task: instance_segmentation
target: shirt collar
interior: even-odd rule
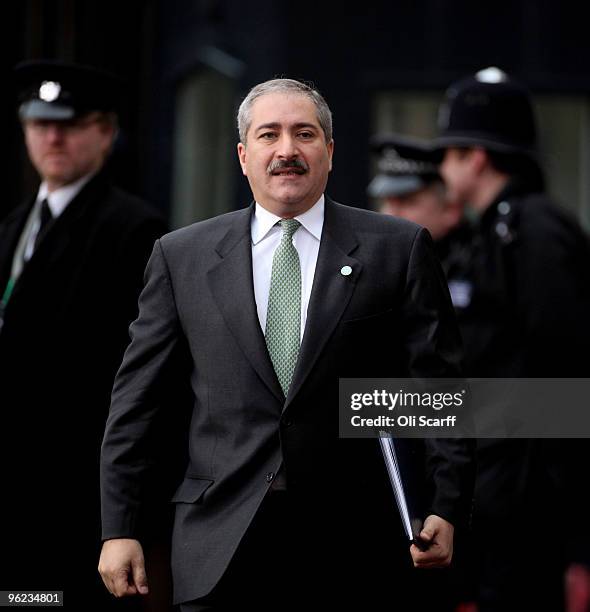
[[[93,173],[86,175],[74,182],[49,193],[47,185],[45,181],[40,185],[37,197],[38,202],[47,199],[53,217],[56,218],[64,211],[67,206],[80,191],[88,181],[92,178]]]
[[[253,244],[257,244],[268,235],[271,230],[282,218],[272,213],[256,202],[255,209],[255,213],[253,217],[251,231]],[[295,217],[307,231],[319,241],[321,238],[324,218],[325,200],[323,193],[318,201],[308,210],[302,214]]]

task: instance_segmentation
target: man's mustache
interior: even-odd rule
[[[268,165],[267,172],[269,175],[284,169],[295,170],[295,171],[300,170],[301,172],[296,173],[303,174],[309,171],[309,167],[304,160],[298,158],[294,158],[291,160],[275,160]]]

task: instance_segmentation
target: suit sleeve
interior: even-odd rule
[[[446,281],[429,235],[424,229],[417,233],[412,246],[408,268],[404,313],[407,325],[406,344],[410,376],[418,378],[460,378],[462,353],[460,336]],[[474,451],[474,441],[465,439],[426,439],[425,444],[426,466],[429,496],[428,514],[436,514],[457,526],[463,526],[467,521],[471,510],[475,474]]]
[[[130,328],[131,342],[126,351],[115,381],[111,401],[111,406],[102,446],[100,466],[103,539],[122,537],[138,537],[144,484],[150,465],[149,443],[152,426],[156,419],[159,406],[159,393],[162,382],[168,379],[167,369],[183,336],[179,323],[169,274],[161,244],[158,239],[146,268],[144,288],[139,299],[139,315]]]

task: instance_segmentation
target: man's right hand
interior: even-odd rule
[[[104,541],[99,562],[98,570],[107,589],[116,597],[122,597],[139,593],[144,595],[148,593],[148,585],[142,546],[137,540],[121,538]]]

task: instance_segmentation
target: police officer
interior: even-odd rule
[[[497,68],[488,68],[450,85],[439,113],[440,131],[434,145],[445,153],[440,170],[452,198],[471,207],[478,218],[472,261],[472,300],[459,317],[466,353],[466,374],[478,377],[586,377],[590,374],[587,353],[589,338],[590,286],[588,241],[580,226],[546,196],[537,145],[535,123],[530,95],[522,85]],[[479,564],[477,574],[479,612],[530,609],[563,610],[562,576],[566,561],[567,522],[584,513],[574,498],[573,468],[567,457],[568,448],[553,440],[478,440],[478,474],[473,525]]]
[[[469,303],[471,295],[471,283],[469,274],[471,230],[469,222],[463,216],[464,204],[458,200],[450,199],[439,171],[439,165],[442,159],[441,152],[427,142],[415,138],[390,133],[375,136],[371,141],[371,150],[379,155],[378,172],[369,184],[367,191],[372,198],[377,199],[380,212],[405,218],[427,228],[433,239],[444,271],[446,275],[452,300],[456,309],[464,309]]]
[[[47,61],[35,61],[18,64],[15,73],[18,86],[18,110],[29,157],[41,180],[38,189],[0,225],[0,294],[3,325],[0,331],[1,423],[0,479],[3,499],[0,516],[3,532],[0,559],[0,589],[64,591],[65,605],[77,609],[108,609],[95,565],[100,540],[98,478],[99,447],[106,419],[113,379],[128,340],[127,328],[136,315],[144,268],[156,238],[166,231],[162,218],[142,201],[112,186],[106,164],[117,134],[120,84],[114,76],[87,66]]]

